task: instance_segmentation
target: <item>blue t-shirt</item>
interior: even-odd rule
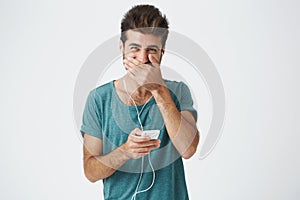
[[[160,130],[159,138],[161,142],[160,148],[151,151],[150,155],[144,157],[142,166],[142,158],[138,159],[131,159],[127,162],[108,178],[103,179],[104,193],[105,200],[130,200],[135,192],[140,178],[141,167],[143,166],[143,171],[141,180],[137,191],[144,190],[151,185],[153,178],[153,174],[150,166],[149,159],[155,171],[155,181],[152,187],[147,191],[136,195],[136,200],[140,199],[155,200],[159,199],[164,200],[184,200],[188,199],[188,194],[185,179],[184,168],[181,157],[173,145],[169,137],[161,115],[153,97],[146,103],[137,107],[144,130],[151,130],[155,129]],[[101,139],[103,144],[102,153],[106,154],[110,152],[127,141],[129,133],[135,128],[140,128],[137,116],[137,111],[135,106],[128,106],[121,101],[115,90],[114,82],[112,81],[96,88],[89,93],[84,110],[81,131],[82,134],[86,133]],[[193,103],[190,92],[186,84],[174,81],[164,80],[179,111],[187,110],[191,112],[196,120],[197,118],[197,112],[193,107]]]

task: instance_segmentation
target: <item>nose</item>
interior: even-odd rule
[[[148,56],[148,52],[146,50],[142,50],[138,53],[137,58],[138,60],[145,64],[149,62]]]

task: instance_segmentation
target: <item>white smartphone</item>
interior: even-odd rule
[[[161,130],[144,130],[143,132],[142,130],[142,135],[140,136],[148,136],[152,139],[157,139],[159,135],[160,131]]]

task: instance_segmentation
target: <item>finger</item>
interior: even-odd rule
[[[134,153],[143,154],[149,154],[151,150],[147,148],[142,148],[138,149],[136,149],[132,152]]]
[[[136,142],[137,145],[139,145],[139,147],[148,147],[153,146],[160,145],[160,140],[152,140],[149,138],[150,139],[146,141]]]
[[[143,64],[143,63],[136,59],[130,57],[127,57],[123,59],[127,61],[125,62],[131,66],[131,68],[135,68],[136,69]]]
[[[126,70],[130,75],[133,79],[134,78],[138,72],[137,72],[136,68],[134,68],[128,64],[127,65],[125,60],[124,63],[124,65]]]
[[[128,67],[128,69],[127,70],[131,77],[132,79],[133,77],[133,80],[136,75],[136,71],[133,69]]]
[[[137,128],[136,128],[132,130],[130,134],[131,135],[136,135],[140,136],[142,133],[141,129]]]
[[[142,131],[138,128],[136,128],[133,130],[132,131],[129,136],[131,141],[139,143],[137,142],[145,142],[150,141],[151,138],[150,137],[140,136],[142,135]]]
[[[135,147],[132,151],[135,153],[145,153],[150,152],[150,151],[159,147],[159,145],[151,145],[151,146],[136,148]]]
[[[158,148],[160,145],[160,141],[156,141],[148,140],[149,141],[137,142],[133,142],[133,140],[130,146],[132,149],[150,148],[152,149],[154,148]]]
[[[131,57],[127,57],[128,61],[132,63],[133,65],[138,66],[144,63],[142,63],[142,62],[137,59],[135,59]]]
[[[146,64],[139,60],[135,58],[128,57],[127,60],[128,63],[130,63],[130,66],[134,68],[135,70],[139,71],[143,71],[143,69],[146,69],[150,67],[150,68],[152,67],[152,63],[150,61],[149,63],[151,64]]]
[[[123,58],[123,63],[129,67],[127,68],[133,69],[137,68],[135,67],[137,66],[128,59],[126,57],[124,60]]]
[[[151,70],[149,69],[153,66],[150,64],[145,64],[142,62],[136,59],[129,57],[124,59],[125,63],[132,69],[134,69],[134,73],[135,75],[138,74],[145,72],[144,70],[146,69]]]
[[[146,136],[138,136],[132,135],[131,138],[132,141],[136,143],[141,143],[148,142],[152,139],[150,137]]]
[[[152,64],[159,64],[158,58],[157,60],[153,55],[149,54],[148,56],[149,60]]]

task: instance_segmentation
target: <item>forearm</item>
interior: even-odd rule
[[[118,169],[129,160],[129,157],[123,152],[122,147],[122,145],[114,150],[107,154],[98,156],[91,156],[87,158],[84,162],[84,168],[86,177],[92,182],[95,182],[102,179],[106,178],[110,176]]]
[[[199,140],[199,136],[198,131],[193,119],[191,120],[186,119],[178,110],[167,88],[162,86],[160,89],[153,92],[153,94],[164,121],[167,131],[172,142],[179,153],[185,158],[189,158],[195,153]]]

